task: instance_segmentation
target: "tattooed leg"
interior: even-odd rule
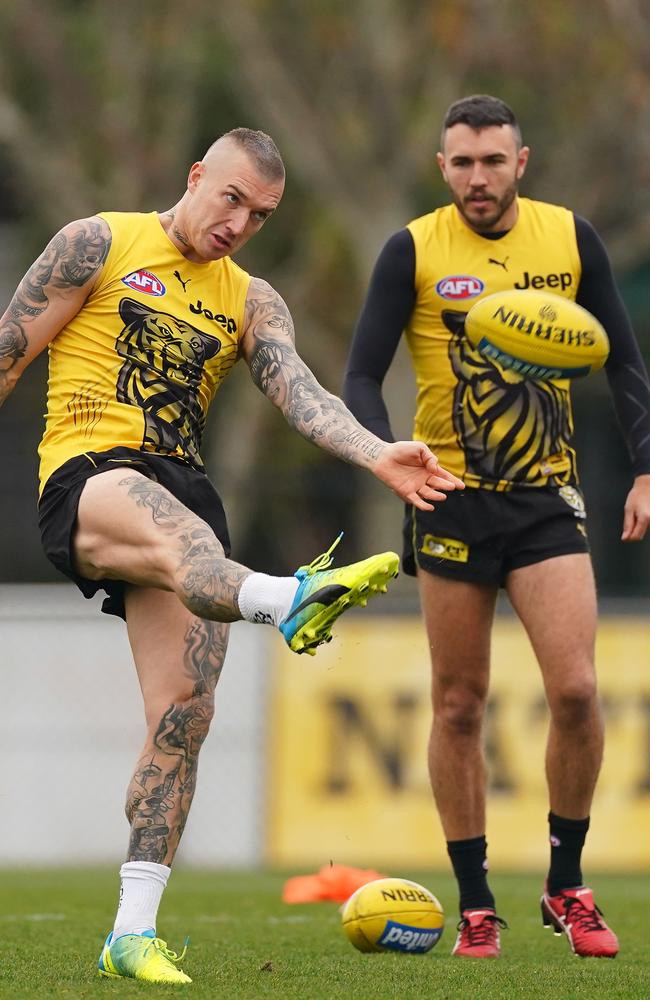
[[[87,482],[80,498],[75,548],[77,566],[81,574],[91,579],[122,579],[135,584],[172,590],[192,614],[215,621],[230,622],[241,618],[237,598],[243,580],[251,573],[249,569],[225,557],[222,546],[209,526],[181,503],[164,487],[140,474],[122,469],[115,469],[94,477]]]
[[[222,547],[208,525],[190,511],[159,484],[138,475],[128,475],[118,484],[126,489],[128,497],[138,506],[149,512],[154,523],[162,528],[173,544],[177,561],[174,571],[174,590],[185,606],[195,615],[221,621],[233,621],[239,617],[236,599],[241,584],[250,571],[236,563],[225,558]]]
[[[172,702],[154,732],[149,735],[127,793],[126,815],[131,827],[128,860],[151,861],[170,866],[181,838],[195,791],[199,751],[208,732],[213,712],[212,697],[197,697],[185,702]]]
[[[126,814],[131,827],[128,857],[129,861],[150,861],[171,866],[188,816],[196,785],[199,752],[208,732],[214,709],[214,692],[223,665],[228,637],[228,625],[195,619],[181,606],[173,595],[138,588],[127,592],[127,607],[129,635],[143,693],[148,726],[147,738],[127,793]],[[152,633],[150,616],[152,612],[162,625]]]

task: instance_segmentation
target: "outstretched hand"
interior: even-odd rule
[[[447,492],[464,488],[464,482],[438,464],[437,458],[424,443],[413,441],[400,441],[386,445],[373,469],[376,476],[405,501],[412,504],[422,510],[434,510],[434,501],[445,501]]]
[[[634,484],[627,497],[624,510],[624,518],[622,536],[622,541],[639,541],[644,539],[650,522],[650,475],[644,474],[636,477]]]

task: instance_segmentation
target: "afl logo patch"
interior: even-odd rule
[[[442,278],[436,285],[436,291],[439,296],[448,300],[463,300],[475,297],[481,294],[485,287],[484,283],[476,277],[467,275],[453,275]]]
[[[158,297],[163,296],[166,292],[166,287],[154,274],[144,269],[140,269],[129,274],[121,279],[123,283],[133,290]]]

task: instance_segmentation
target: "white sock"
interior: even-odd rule
[[[170,867],[156,863],[135,861],[124,863],[120,870],[121,883],[118,909],[113,930],[113,939],[126,934],[140,934],[152,928],[155,932],[158,907],[171,871]]]
[[[261,573],[253,573],[244,580],[238,595],[239,610],[245,621],[278,626],[289,613],[299,582],[295,577],[276,577]]]

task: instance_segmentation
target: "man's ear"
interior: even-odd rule
[[[523,176],[526,169],[530,153],[530,148],[526,146],[522,146],[518,153],[518,157],[516,177],[519,181]]]
[[[444,156],[441,151],[436,154],[436,159],[444,180],[447,182],[447,176],[445,168],[445,163]]]
[[[192,192],[195,191],[205,171],[205,164],[202,162],[195,162],[191,167],[189,171],[187,184],[188,190]]]

